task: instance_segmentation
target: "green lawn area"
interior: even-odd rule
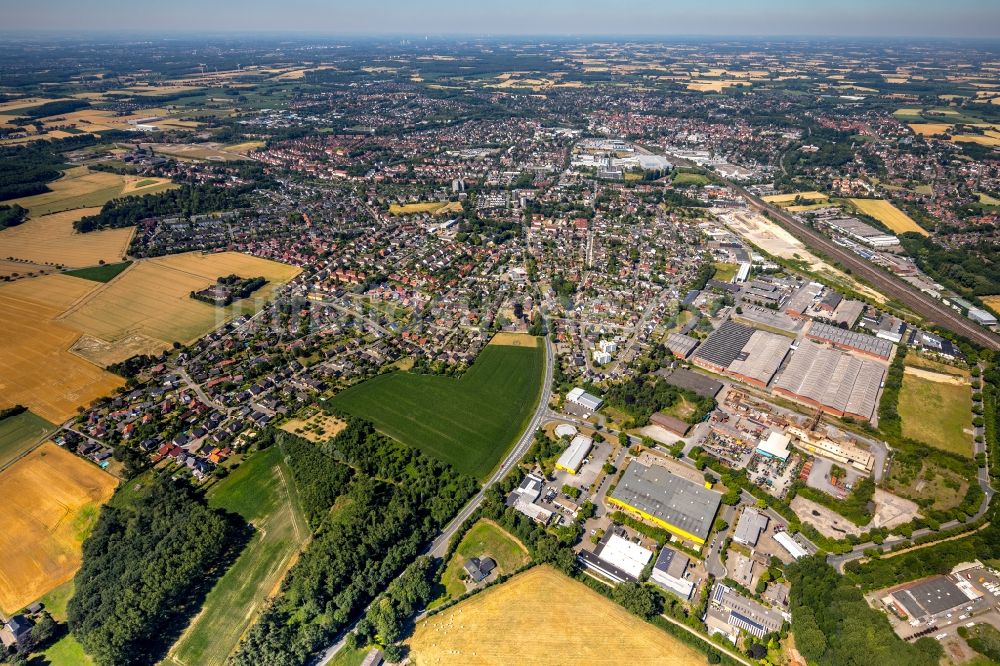
[[[54,589],[44,596],[39,600],[44,606],[47,611],[58,621],[65,621],[67,618],[67,605],[73,594],[75,588],[73,579]]]
[[[541,346],[525,347],[488,345],[467,372],[460,378],[397,372],[380,375],[343,391],[330,400],[331,407],[371,420],[381,432],[451,464],[461,471],[482,478],[487,476],[524,430],[539,398],[545,352]]]
[[[132,261],[121,262],[68,271],[64,272],[69,275],[93,281],[105,283],[111,280],[131,265]]]
[[[67,634],[51,646],[43,653],[45,662],[51,666],[83,666],[90,665],[94,663],[90,657],[85,653],[82,647],[72,634]],[[35,664],[34,659],[30,663]]]
[[[329,663],[329,666],[360,666],[366,656],[371,648],[361,648],[351,649],[344,645],[337,653]]]
[[[968,385],[957,385],[932,381],[909,374],[904,374],[899,400],[898,411],[902,421],[902,434],[940,449],[968,456],[972,456],[972,435],[964,431],[972,429],[971,390]]]
[[[25,411],[20,414],[0,420],[0,468],[5,466],[33,447],[37,440],[48,432],[54,430],[56,426],[29,411]]]
[[[526,564],[531,560],[525,547],[514,537],[494,523],[485,519],[479,521],[466,533],[448,564],[442,576],[442,583],[447,597],[454,598],[464,593],[466,589],[461,577],[464,563],[471,557],[489,556],[496,560],[499,573],[509,573]]]
[[[723,282],[731,282],[732,280],[737,274],[739,270],[739,264],[734,263],[716,262],[715,265],[715,270],[714,279]]]
[[[290,472],[283,464],[281,447],[274,446],[252,456],[208,492],[209,505],[237,513],[257,528],[250,542],[235,562],[210,591],[201,612],[173,647],[165,663],[206,666],[223,665],[243,634],[263,607],[269,595],[275,591],[310,532],[304,520]]]
[[[711,182],[708,177],[700,173],[677,170],[672,179],[673,184],[678,185],[705,185]]]

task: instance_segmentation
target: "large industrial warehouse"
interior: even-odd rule
[[[694,354],[693,359],[694,364],[712,371],[728,374],[738,379],[763,388],[771,381],[788,352],[791,342],[787,337],[751,328],[728,320],[709,336]]]
[[[634,461],[626,470],[614,491],[608,498],[608,502],[654,523],[680,537],[703,545],[710,531],[721,501],[721,494],[673,474],[664,468],[656,465],[646,466]]]
[[[877,403],[878,394],[885,372],[885,367],[875,361],[863,360],[838,350],[804,340],[797,350],[793,352],[789,362],[772,387],[776,392],[821,408],[824,412],[837,416],[849,416],[869,421],[872,417]]]
[[[887,340],[866,334],[851,331],[820,322],[813,322],[807,334],[808,338],[828,343],[842,349],[851,350],[885,360],[890,357],[893,349],[893,344]]]

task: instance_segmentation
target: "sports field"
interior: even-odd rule
[[[547,566],[537,566],[500,585],[492,587],[449,609],[419,622],[409,643],[413,661],[422,666],[437,664],[535,664],[585,666],[623,664],[639,665],[704,666],[706,657],[663,631],[643,621],[586,586]]]
[[[133,228],[110,229],[83,234],[74,231],[73,222],[87,215],[96,214],[101,208],[94,207],[64,211],[33,218],[20,225],[0,231],[0,253],[5,258],[9,256],[43,264],[47,263],[71,267],[93,266],[101,262],[112,263],[121,261],[125,256],[133,234]]]
[[[538,400],[544,361],[544,351],[540,346],[526,347],[492,344],[486,346],[470,369],[460,378],[397,372],[377,376],[340,393],[330,401],[334,407],[371,420],[379,430],[392,437],[452,464],[461,471],[481,478],[487,476],[523,430]]]
[[[71,304],[85,297],[96,287],[97,283],[63,275],[55,274],[0,285],[0,313],[4,321],[4,344],[0,345],[0,409],[21,403],[39,416],[53,423],[59,423],[75,415],[77,408],[111,392],[124,383],[123,379],[107,372],[68,351],[79,336],[79,331],[55,319]]]
[[[94,465],[50,443],[45,443],[25,457],[0,473],[0,495],[5,501],[4,521],[0,536],[0,610],[10,614],[69,580],[79,567],[82,543],[97,518],[99,507],[111,497],[118,481]]]
[[[238,314],[252,312],[280,286],[298,274],[299,268],[235,252],[209,254],[191,253],[161,257],[137,262],[113,281],[101,286],[84,300],[68,310],[61,318],[61,322],[82,332],[110,342],[131,334],[140,334],[167,344],[174,341],[189,342],[213,330]],[[224,309],[190,298],[190,292],[200,290],[214,283],[218,277],[231,274],[247,277],[264,276],[269,282],[250,297]]]
[[[248,545],[209,593],[201,611],[171,650],[165,663],[186,666],[222,666],[270,595],[276,593],[282,579],[310,533],[304,521],[290,473],[283,464],[281,447],[273,446],[250,458],[208,492],[210,505],[237,513],[254,526],[255,532]]]
[[[883,199],[868,199],[850,198],[849,201],[862,212],[874,218],[896,233],[914,232],[927,236],[928,232],[922,228],[911,218],[888,201]]]
[[[125,195],[141,195],[159,192],[177,187],[166,178],[144,178],[90,170],[86,166],[67,168],[62,177],[48,184],[51,191],[40,194],[13,200],[7,203],[16,203],[28,209],[32,217],[73,209],[100,206],[114,198]],[[140,182],[145,182],[141,188],[137,186]]]
[[[49,422],[28,411],[0,420],[0,469],[2,469],[25,452],[31,449],[41,437],[54,430],[55,426]]]
[[[461,576],[464,571],[463,566],[470,557],[492,557],[497,564],[498,574],[510,573],[529,562],[531,557],[522,543],[493,522],[482,518],[466,533],[449,562],[442,576],[442,583],[445,587],[446,595],[452,598],[459,596],[465,592],[466,588]]]
[[[899,397],[898,411],[902,421],[902,434],[940,449],[968,456],[972,455],[972,438],[971,387],[962,377],[946,375],[918,368],[906,367]]]

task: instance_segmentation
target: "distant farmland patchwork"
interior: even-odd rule
[[[484,349],[470,369],[460,379],[400,372],[381,375],[343,391],[331,400],[332,407],[372,420],[379,430],[392,437],[452,464],[462,471],[481,478],[489,474],[520,433],[537,402],[541,386],[544,352],[540,346],[527,347],[491,344]]]
[[[72,578],[80,563],[82,543],[97,516],[99,507],[112,496],[118,481],[94,465],[48,442],[0,473],[0,497],[4,497],[5,507],[4,525],[0,532],[0,559],[4,564],[0,569],[0,609],[8,615]]]

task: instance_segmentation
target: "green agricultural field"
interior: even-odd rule
[[[222,666],[270,595],[276,590],[310,532],[304,521],[290,471],[283,465],[281,447],[274,446],[251,457],[209,491],[207,500],[213,506],[237,513],[254,526],[256,531],[250,542],[236,561],[209,592],[202,610],[171,650],[166,663],[206,666]]]
[[[491,521],[480,520],[466,533],[449,562],[442,576],[446,597],[455,598],[464,593],[466,588],[461,578],[464,563],[471,557],[490,556],[496,561],[499,573],[510,573],[529,562],[530,558],[528,551],[518,540]]]
[[[397,372],[381,375],[343,391],[330,401],[333,407],[370,420],[384,433],[453,465],[461,471],[481,478],[486,477],[525,428],[539,397],[545,351],[540,347],[517,347],[492,344],[486,347],[469,370],[460,378]]]
[[[107,264],[74,270],[64,272],[72,276],[93,281],[105,283],[111,280],[131,265],[132,261],[118,262],[120,263]]]
[[[968,456],[972,456],[972,437],[971,388],[966,384],[955,384],[933,381],[910,374],[904,374],[899,400],[898,411],[902,421],[902,434],[940,449]]]
[[[4,467],[32,448],[41,437],[54,430],[56,426],[27,410],[26,412],[0,420],[0,470]]]

